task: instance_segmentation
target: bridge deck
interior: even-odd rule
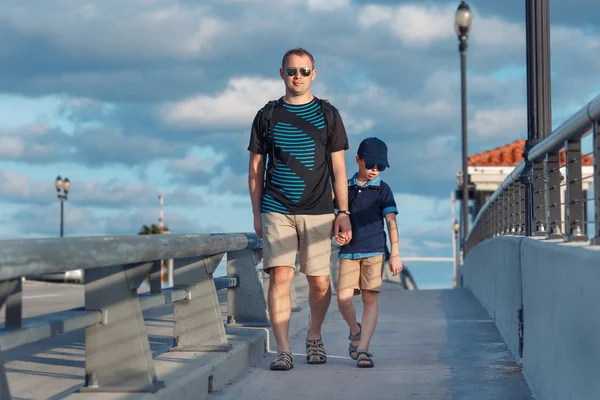
[[[284,398],[357,399],[367,398],[428,399],[532,399],[526,383],[490,317],[471,294],[464,289],[431,291],[405,291],[392,284],[386,284],[381,299],[379,325],[371,349],[375,357],[376,367],[372,369],[357,369],[347,354],[347,329],[333,301],[324,326],[323,336],[330,359],[326,365],[308,366],[304,360],[304,340],[307,330],[302,330],[291,340],[296,360],[295,368],[288,372],[273,372],[268,370],[268,363],[273,357],[272,352],[258,365],[219,392],[210,393],[209,399],[280,399]],[[4,352],[9,381],[14,399],[102,398],[107,399],[143,397],[138,395],[86,395],[73,393],[83,383],[84,365],[83,331],[74,333]],[[25,287],[25,315],[30,316],[83,305],[83,288],[79,286],[29,283]],[[185,365],[171,353],[161,355],[172,341],[172,307],[153,310],[146,317],[152,347],[160,361],[157,373],[169,383],[184,369],[194,368],[191,364]],[[298,280],[299,301],[306,302],[306,287],[300,287],[305,280]],[[165,366],[166,360],[175,366]]]
[[[336,307],[332,307],[324,325],[323,339],[329,357],[326,365],[307,365],[304,356],[305,329],[292,339],[292,351],[295,357],[295,369],[285,372],[268,371],[268,364],[274,355],[270,354],[257,366],[238,378],[234,383],[221,391],[210,394],[209,399],[322,399],[338,399],[342,400],[373,398],[382,399],[500,399],[513,400],[532,399],[527,383],[490,317],[475,298],[466,290],[409,291],[399,290],[393,284],[387,284],[380,298],[380,317],[371,348],[376,364],[374,369],[358,369],[347,354],[347,327]]]

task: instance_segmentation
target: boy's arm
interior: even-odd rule
[[[385,215],[386,224],[387,225],[390,243],[390,258],[395,257],[400,257],[399,252],[399,237],[397,225],[396,215],[394,212],[390,212]]]
[[[399,252],[399,237],[396,216],[395,212],[388,212],[385,216],[390,242],[390,257],[389,264],[390,270],[394,276],[398,274],[403,268],[403,267]]]

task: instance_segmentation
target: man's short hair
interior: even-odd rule
[[[285,68],[286,63],[289,56],[291,55],[302,56],[306,56],[310,59],[311,63],[311,68],[314,69],[314,67],[315,63],[314,58],[310,52],[303,48],[297,48],[289,50],[288,50],[283,57],[282,62],[282,68]]]

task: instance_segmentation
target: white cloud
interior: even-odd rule
[[[69,202],[80,206],[90,206],[102,208],[118,208],[141,207],[152,205],[158,205],[158,198],[159,190],[153,185],[135,182],[123,182],[116,179],[110,179],[103,182],[95,180],[77,180],[71,180],[71,189],[68,195]],[[3,168],[0,172],[0,193],[3,193],[3,201],[18,203],[37,203],[42,204],[55,201],[56,192],[53,180],[54,176],[45,181],[33,179],[30,175]],[[177,188],[172,191],[166,191],[165,196],[172,205],[200,205],[204,203],[203,198],[193,190],[186,188]]]
[[[255,77],[230,78],[226,89],[221,93],[213,96],[201,95],[178,102],[170,103],[163,106],[161,110],[161,116],[166,124],[187,128],[202,127],[236,127],[249,126],[257,112],[267,101],[279,98],[283,92],[282,80],[267,79]]]
[[[48,156],[55,153],[55,147],[51,145],[46,145],[34,142],[39,138],[46,137],[50,134],[50,128],[47,124],[39,123],[35,123],[17,128],[8,129],[0,133],[0,158],[14,160],[22,158],[40,158]]]
[[[475,110],[473,116],[469,122],[469,133],[481,140],[501,138],[512,139],[526,135],[527,123],[527,109],[523,106],[517,106],[515,107],[492,109]]]
[[[309,9],[316,11],[332,11],[337,10],[341,8],[348,7],[351,5],[351,0],[308,0]]]
[[[142,55],[146,58],[173,57],[193,57],[212,49],[214,43],[227,29],[227,23],[211,15],[205,6],[198,5],[168,4],[145,1],[136,3],[133,8],[123,6],[120,1],[107,0],[73,7],[72,3],[59,0],[45,2],[37,9],[39,13],[36,18],[31,18],[31,10],[26,11],[26,6],[20,5],[3,4],[0,8],[0,13],[6,17],[16,29],[28,35],[48,38],[54,41],[60,48],[74,50],[99,57],[119,55],[124,58],[130,58],[133,54]],[[64,6],[72,9],[66,12]]]
[[[457,38],[454,29],[454,17],[456,9],[455,5],[409,4],[396,6],[376,5],[367,5],[362,8],[358,16],[358,24],[365,29],[374,29],[384,26],[407,47],[420,47],[444,40]],[[508,22],[497,17],[490,17],[482,15],[476,15],[473,20],[470,40],[482,45],[499,46],[520,46],[525,44],[525,32],[522,25]]]
[[[215,157],[203,157],[196,155],[189,155],[181,159],[176,159],[171,162],[168,167],[168,170],[175,172],[191,173],[194,172],[208,172],[212,171],[214,164],[219,160]]]
[[[358,17],[358,22],[360,26],[367,29],[381,26],[386,26],[399,39],[407,46],[420,46],[427,45],[433,42],[448,38],[454,34],[453,29],[454,7],[445,6],[421,5],[414,5],[413,4],[396,6],[368,5],[363,7]]]
[[[3,222],[12,227],[12,231],[21,234],[27,234],[31,236],[59,236],[60,230],[60,213],[56,204],[52,204],[45,206],[31,206],[23,207],[8,219]],[[101,220],[88,209],[84,208],[69,203],[65,206],[64,217],[64,230],[65,236],[76,236],[92,234],[99,234],[103,233]]]

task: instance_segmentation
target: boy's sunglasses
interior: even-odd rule
[[[371,170],[375,168],[375,167],[379,167],[377,169],[381,172],[383,172],[386,168],[386,166],[384,165],[373,164],[365,163],[366,170],[367,169]]]
[[[287,75],[291,77],[295,76],[299,69],[301,75],[305,77],[311,76],[310,75],[312,71],[310,68],[304,67],[300,68],[300,69],[293,67],[287,67],[286,70]]]

